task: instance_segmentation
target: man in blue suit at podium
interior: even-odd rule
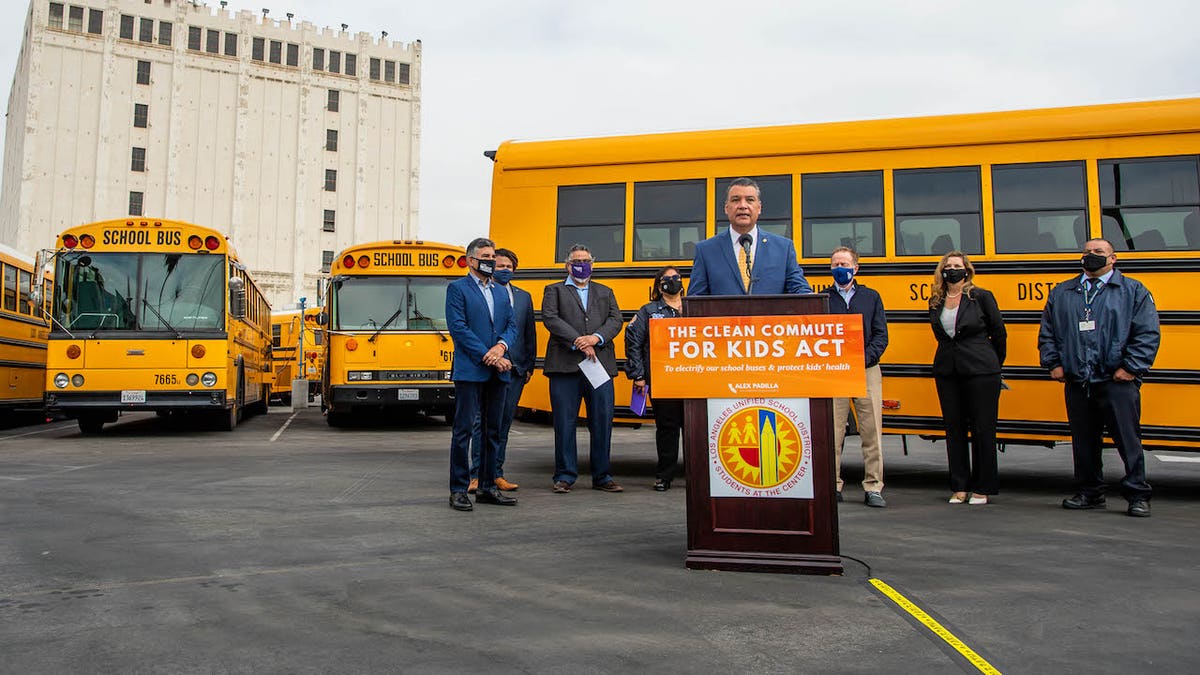
[[[689,296],[712,295],[736,295],[797,294],[810,293],[811,289],[798,263],[794,244],[790,239],[757,229],[757,222],[762,210],[759,186],[751,178],[733,179],[728,189],[724,207],[729,223],[729,229],[697,244],[690,281],[687,291]]]

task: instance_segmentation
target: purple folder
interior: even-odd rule
[[[649,385],[639,390],[635,387],[632,390],[630,402],[630,408],[633,413],[639,417],[644,416],[649,396]]]

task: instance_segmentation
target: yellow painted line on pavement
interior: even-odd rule
[[[869,581],[873,586],[919,622],[944,641],[982,673],[997,675],[1001,672],[980,655],[973,650],[918,606],[883,581],[872,577]]]

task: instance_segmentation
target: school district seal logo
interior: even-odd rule
[[[781,400],[767,399],[709,400],[710,495],[718,496],[812,498],[811,462],[811,444],[807,399]]]

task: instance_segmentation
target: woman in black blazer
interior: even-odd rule
[[[958,250],[944,255],[936,268],[930,305],[930,319],[933,332],[938,344],[932,367],[944,421],[952,496],[949,503],[988,504],[988,495],[998,494],[996,434],[1002,365],[1006,354],[1006,329],[993,293],[973,285],[974,269],[966,255]],[[968,453],[968,433],[972,439]]]

